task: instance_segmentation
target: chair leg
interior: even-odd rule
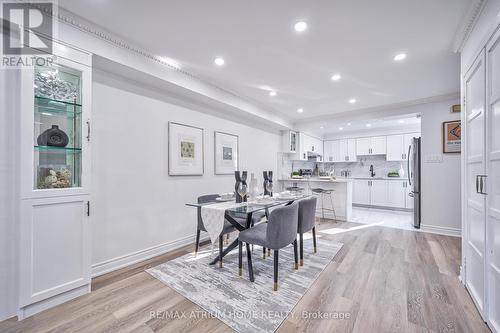
[[[225,245],[229,244],[230,237],[230,233],[229,232],[226,236],[225,244],[227,244]]]
[[[240,241],[238,241],[238,260],[239,276],[242,276],[242,242]]]
[[[303,233],[300,233],[299,239],[300,241],[300,266],[303,266]]]
[[[269,258],[271,255],[271,250],[269,249],[267,249],[267,254]]]
[[[266,249],[267,248],[263,247],[263,259],[267,258],[266,257]]]
[[[246,247],[248,266],[249,274],[249,278],[251,282],[254,282],[254,278],[252,262],[250,247],[250,244],[246,243]]]
[[[222,233],[219,237],[219,267],[222,268],[223,266],[222,253],[223,255],[223,237]]]
[[[335,222],[336,220],[336,212],[334,208],[333,197],[332,199],[332,194],[330,194],[330,199],[332,208],[332,212],[334,217]]]
[[[313,241],[314,253],[317,253],[316,238],[316,236],[315,227],[312,228]]]
[[[200,235],[201,231],[200,229],[197,229],[196,239],[195,250],[195,255],[196,257],[199,247]]]
[[[295,267],[294,267],[296,271],[298,268],[298,252],[297,239],[295,239],[293,243],[294,249],[294,257]]]
[[[278,262],[279,252],[278,250],[274,250],[274,287],[274,291],[277,291],[278,289]]]

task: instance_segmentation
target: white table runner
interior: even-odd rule
[[[204,226],[208,233],[213,245],[216,242],[223,229],[225,220],[225,213],[226,209],[243,206],[246,203],[236,203],[231,201],[229,202],[225,202],[212,204],[201,207],[201,215]]]

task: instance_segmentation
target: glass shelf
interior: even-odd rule
[[[35,96],[35,112],[45,116],[68,117],[74,117],[80,115],[82,111],[82,108],[80,104],[72,103],[65,102],[42,97]]]
[[[82,104],[64,101],[60,100],[52,99],[47,97],[41,96],[35,96],[35,100],[43,101],[47,101],[47,103],[53,102],[54,103],[63,104],[71,106],[82,106]]]
[[[54,150],[65,151],[69,153],[77,153],[81,152],[82,149],[80,148],[66,147],[48,146],[34,146],[35,149],[46,150]]]

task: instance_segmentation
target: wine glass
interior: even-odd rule
[[[242,201],[245,201],[245,198],[248,194],[248,186],[246,184],[242,183],[240,183],[238,187],[238,194],[242,197]]]

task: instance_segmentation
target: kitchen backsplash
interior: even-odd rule
[[[350,170],[350,177],[370,177],[370,165],[373,165],[374,171],[376,177],[387,177],[387,174],[392,171],[399,171],[402,165],[405,174],[400,176],[406,177],[407,173],[407,161],[386,161],[386,155],[368,156],[358,156],[356,162],[326,163],[320,163],[305,161],[290,160],[289,155],[280,153],[278,157],[278,173],[280,179],[289,178],[292,172],[301,169],[311,169],[316,172],[316,171],[328,173],[334,170],[335,176],[340,177],[343,170]]]

